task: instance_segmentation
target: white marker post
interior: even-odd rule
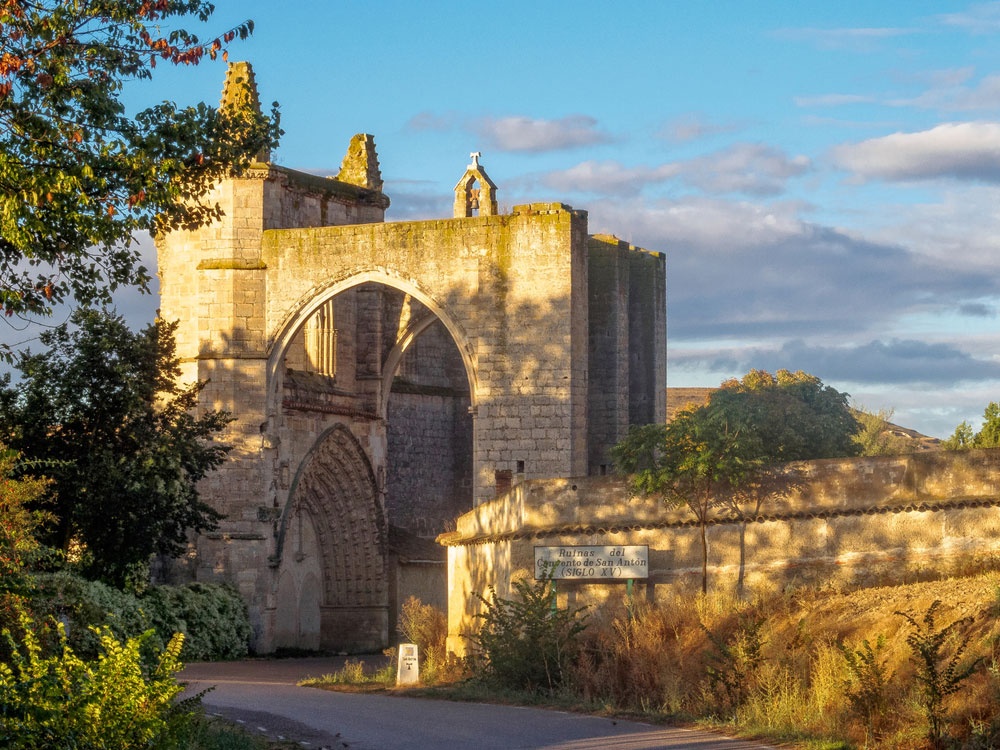
[[[414,685],[419,683],[419,671],[418,648],[417,644],[408,644],[404,643],[399,645],[397,665],[397,686],[408,685]]]

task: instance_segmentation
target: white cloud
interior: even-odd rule
[[[612,196],[636,196],[646,187],[675,179],[683,184],[711,194],[736,193],[759,196],[781,194],[784,190],[787,179],[805,174],[812,166],[805,156],[789,157],[778,149],[758,144],[737,144],[728,148],[694,159],[651,166],[644,165],[628,167],[616,161],[586,161],[568,169],[548,173],[542,179],[543,185],[564,192],[586,192]]]
[[[833,150],[833,158],[839,166],[854,173],[858,178],[897,181],[910,181],[949,178],[987,182],[1000,182],[1000,123],[986,122],[945,123],[929,130],[915,133],[898,133],[853,144],[842,145]]]
[[[675,118],[669,122],[658,132],[656,136],[674,143],[685,143],[701,139],[710,136],[733,132],[739,128],[733,124],[721,124],[712,122],[700,114],[690,113],[683,116]]]
[[[542,182],[548,187],[559,191],[572,192],[589,192],[607,195],[628,196],[635,196],[646,186],[668,180],[676,176],[680,168],[672,164],[666,164],[656,167],[627,167],[615,161],[586,161],[568,169],[549,173],[542,178]]]
[[[964,80],[941,80],[924,92],[915,97],[890,99],[886,103],[891,106],[954,111],[1000,110],[1000,75],[990,75],[983,78],[975,85],[966,85]]]
[[[1000,2],[985,2],[972,5],[962,12],[941,15],[936,18],[944,25],[955,27],[974,34],[988,34],[1000,31]]]
[[[876,241],[899,243],[924,256],[948,264],[953,268],[959,268],[984,274],[1000,274],[1000,215],[995,208],[1000,202],[1000,187],[993,185],[951,184],[936,200],[917,203],[883,203],[877,208],[878,225],[867,230],[867,235]]]
[[[914,29],[895,27],[859,27],[857,28],[834,28],[830,29],[814,28],[788,28],[775,31],[773,35],[780,39],[810,43],[822,49],[855,51],[862,52],[869,51],[881,41],[915,33]]]
[[[487,139],[490,145],[502,151],[541,152],[568,149],[611,142],[611,136],[599,129],[597,119],[584,115],[571,115],[554,120],[534,119],[523,116],[512,116],[497,118],[482,118],[472,123],[472,129],[481,136]]]
[[[1000,274],[953,266],[947,259],[928,258],[896,243],[877,241],[800,219],[801,205],[787,202],[761,203],[686,198],[681,200],[641,201],[598,201],[588,206],[591,231],[612,231],[623,226],[631,229],[626,239],[637,245],[667,252],[670,337],[675,342],[704,340],[783,341],[792,338],[829,341],[834,337],[907,336],[900,322],[908,315],[952,315],[964,302],[1000,297]]]
[[[426,131],[447,132],[461,124],[461,117],[453,113],[444,115],[440,115],[429,112],[420,112],[413,116],[405,125],[405,129],[412,131]]]
[[[737,144],[729,148],[684,163],[682,171],[684,182],[710,193],[742,193],[750,195],[776,195],[783,192],[788,179],[802,175],[810,169],[810,161],[804,156],[789,157],[778,149],[760,144]]]

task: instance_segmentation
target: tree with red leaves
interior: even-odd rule
[[[228,45],[253,33],[249,20],[206,42],[173,23],[208,20],[215,8],[204,0],[0,0],[0,311],[7,315],[44,315],[63,299],[85,304],[108,302],[111,291],[122,285],[145,285],[150,274],[140,263],[135,234],[201,226],[219,215],[220,209],[204,200],[211,183],[247,168],[258,153],[274,146],[280,133],[276,107],[268,117],[247,108],[176,105],[167,101],[130,117],[120,99],[125,82],[152,78],[156,64],[195,65],[205,59],[226,58]]]

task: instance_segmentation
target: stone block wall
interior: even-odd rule
[[[425,392],[415,388],[410,392],[393,393],[389,401],[388,430],[387,510],[392,523],[418,535],[432,537],[448,529],[454,518],[471,509],[472,481],[471,467],[472,421],[468,413],[469,401],[467,396]]]
[[[788,465],[802,483],[786,496],[767,500],[755,516],[742,520],[720,512],[708,525],[709,585],[712,590],[733,590],[741,579],[750,592],[794,585],[870,585],[909,581],[962,569],[971,562],[1000,561],[1000,449],[980,451],[925,453],[910,456],[819,461]],[[479,603],[475,595],[494,585],[500,596],[510,596],[512,578],[533,575],[535,546],[603,545],[649,545],[650,579],[636,582],[635,595],[655,601],[659,594],[678,587],[693,594],[702,585],[700,528],[685,509],[667,508],[655,498],[633,496],[627,481],[617,476],[530,481],[495,501],[481,505],[458,519],[456,531],[438,538],[449,550],[449,644],[460,654],[469,646],[462,635],[475,626]],[[595,603],[624,596],[624,583],[558,582],[560,602]]]
[[[610,470],[610,449],[625,437],[630,426],[661,422],[665,413],[666,361],[665,347],[666,333],[665,259],[663,255],[642,250],[609,235],[595,235],[589,238],[588,298],[589,306],[589,356],[588,475],[599,475]]]
[[[235,582],[249,604],[261,650],[298,638],[327,647],[350,632],[350,644],[375,643],[389,623],[386,579],[376,581],[357,566],[379,568],[388,554],[382,531],[396,521],[418,534],[436,534],[456,514],[489,500],[519,480],[583,475],[606,462],[606,449],[621,437],[633,416],[656,419],[662,411],[665,336],[662,256],[644,253],[612,238],[590,243],[585,213],[556,202],[516,206],[510,215],[484,215],[435,221],[383,223],[388,199],[381,193],[371,139],[355,141],[365,161],[363,185],[319,178],[261,163],[240,179],[226,180],[209,195],[225,215],[209,227],[158,237],[163,316],[181,322],[177,337],[184,381],[208,381],[201,407],[231,411],[237,418],[222,439],[233,446],[230,459],[200,487],[203,499],[226,515],[218,531],[198,538],[186,563],[194,578]],[[302,328],[319,310],[336,330],[336,367],[329,366],[330,325],[322,324],[322,365],[313,369]],[[364,557],[337,557],[358,540],[358,528],[370,532]],[[289,531],[298,518],[314,524],[315,534]],[[291,557],[283,544],[293,538],[308,541]],[[343,582],[357,601],[338,600]],[[286,614],[294,601],[300,628]]]

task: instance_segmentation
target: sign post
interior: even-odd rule
[[[553,580],[572,580],[593,583],[607,583],[619,580],[626,581],[630,594],[633,579],[648,579],[648,545],[610,545],[604,546],[594,545],[590,546],[534,546],[535,566],[535,579],[549,577]]]

